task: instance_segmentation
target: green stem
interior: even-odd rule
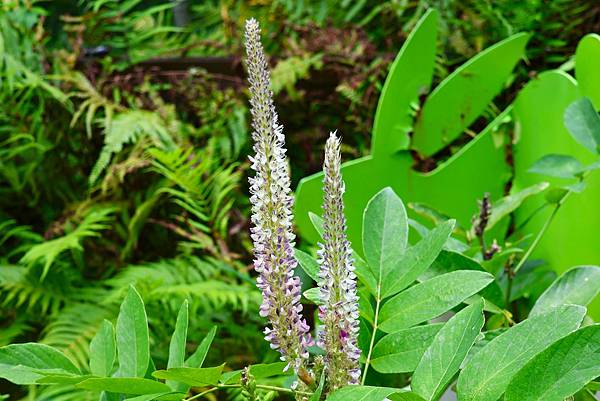
[[[378,285],[377,292],[375,313],[373,325],[373,331],[370,342],[369,349],[366,360],[362,378],[361,384],[364,385],[366,380],[368,369],[369,369],[372,352],[378,327],[378,321],[379,309],[381,301],[381,287],[382,286]]]
[[[223,384],[219,385],[188,398],[183,399],[182,401],[190,401],[198,399],[210,393],[217,391],[221,389],[234,388],[240,388],[243,386],[240,384],[235,384],[227,385]],[[263,385],[257,384],[255,388],[259,389],[275,391],[282,393],[291,394],[297,394],[309,396],[313,394],[312,393],[300,391],[296,391],[291,389],[286,388],[267,385]]]

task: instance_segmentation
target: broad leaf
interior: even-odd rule
[[[104,391],[112,393],[116,393],[138,395],[158,393],[166,393],[171,391],[170,387],[163,383],[157,381],[144,378],[114,377],[108,378],[91,378],[79,383],[75,385],[75,387],[89,390]]]
[[[567,304],[586,306],[595,298],[600,291],[600,267],[594,266],[580,266],[572,269],[566,272],[555,281],[538,299],[530,313],[530,316],[538,315],[560,305]]]
[[[90,369],[92,374],[98,376],[111,376],[112,371],[116,355],[116,348],[114,328],[111,322],[104,320],[98,332],[92,340],[90,344]]]
[[[383,278],[387,276],[390,270],[396,267],[406,249],[408,237],[408,224],[406,211],[400,198],[388,187],[376,194],[369,202],[364,212],[363,223],[363,245],[365,257],[377,283],[381,284]]]
[[[223,369],[224,365],[208,368],[174,368],[166,370],[159,370],[152,373],[152,376],[161,379],[174,381],[192,386],[217,385]]]
[[[569,155],[555,154],[550,154],[544,156],[533,164],[528,171],[534,173],[553,177],[566,178],[574,178],[581,173],[584,167],[582,163],[574,157]]]
[[[575,140],[595,154],[600,154],[600,117],[589,98],[584,97],[575,101],[568,106],[564,115],[564,121],[565,125]]]
[[[475,271],[464,271],[460,270],[435,277],[414,286],[395,296],[385,303],[380,314],[381,322],[380,327],[382,331],[391,332],[406,328],[436,317],[456,306],[485,287],[495,279],[490,273]]]
[[[199,345],[194,353],[186,360],[185,365],[186,367],[199,368],[201,367],[205,359],[211,344],[215,336],[217,330],[217,326],[213,326],[209,332]]]
[[[183,367],[185,359],[187,334],[188,328],[188,302],[186,299],[182,305],[178,314],[174,332],[172,336],[169,348],[169,355],[167,369]],[[176,391],[187,392],[187,387],[178,383],[167,380],[166,384]]]
[[[317,276],[320,269],[319,265],[316,259],[307,253],[298,249],[295,249],[295,256],[300,266],[309,277],[313,279],[313,281],[318,282],[319,280]]]
[[[536,356],[526,365],[521,369],[511,382],[505,396],[506,401],[562,401],[580,390],[589,382],[600,375],[600,325],[593,325],[581,329],[557,341],[548,348]]]
[[[472,58],[455,70],[442,81],[427,98],[415,122],[412,147],[427,156],[431,156],[449,144],[462,134],[481,114],[498,93],[502,90],[515,66],[524,55],[525,47],[530,35],[520,32],[486,49]]]
[[[90,378],[95,377],[91,375],[77,375],[62,373],[49,373],[42,371],[36,371],[44,376],[36,381],[37,384],[49,384],[70,385],[74,385]]]
[[[460,374],[457,387],[459,401],[497,401],[504,392],[515,374],[536,355],[557,340],[577,329],[587,311],[581,306],[569,305],[556,308],[547,313],[530,318],[513,327],[492,340],[472,357]]]
[[[382,298],[394,295],[413,283],[435,260],[444,246],[451,234],[455,224],[455,220],[449,220],[442,223],[426,234],[422,240],[412,247],[407,250],[400,260],[397,266],[388,272],[387,276],[383,279],[381,284]]]
[[[43,377],[43,371],[47,372],[71,374],[80,374],[79,370],[75,366],[64,354],[52,347],[43,344],[35,343],[26,343],[22,344],[13,344],[0,348],[0,377],[19,385],[35,384],[37,380]]]
[[[119,376],[124,377],[144,377],[149,363],[149,336],[146,312],[143,302],[138,292],[132,287],[130,287],[125,299],[121,305],[116,327],[116,337],[118,350],[119,372]]]
[[[393,373],[412,372],[417,366],[425,351],[444,324],[439,323],[413,327],[408,329],[398,331],[385,336],[374,346],[371,363],[374,369],[381,373]]]
[[[309,301],[317,305],[321,305],[323,303],[321,297],[320,292],[320,288],[316,287],[307,290],[303,292],[303,296]]]
[[[465,308],[452,317],[437,334],[429,347],[425,352],[414,373],[411,382],[411,389],[425,399],[429,401],[439,399],[465,359],[474,342],[477,338],[484,323],[483,308],[483,302],[478,302]]]

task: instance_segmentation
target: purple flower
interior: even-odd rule
[[[332,132],[326,144],[324,165],[323,238],[324,242],[320,244],[319,259],[321,268],[318,276],[322,305],[319,309],[319,315],[324,327],[319,333],[318,343],[325,351],[325,362],[330,392],[349,384],[357,384],[360,377],[359,357],[360,353],[357,343],[359,328],[358,300],[351,248],[346,236],[346,225],[343,201],[344,185],[341,174],[340,140]]]
[[[250,98],[255,156],[250,158],[252,168],[257,174],[249,179],[252,209],[252,220],[251,236],[254,243],[254,268],[258,272],[257,285],[262,291],[263,301],[260,308],[260,316],[268,318],[270,326],[265,329],[266,339],[271,343],[271,347],[281,353],[281,359],[288,362],[288,366],[292,366],[296,372],[306,365],[308,357],[307,347],[312,344],[308,326],[302,316],[301,293],[300,279],[293,274],[297,262],[294,256],[294,244],[295,236],[292,231],[292,199],[284,145],[285,139],[278,121],[270,87],[270,74],[260,39],[260,29],[258,23],[254,18],[246,22],[246,40],[247,64],[250,86]]]

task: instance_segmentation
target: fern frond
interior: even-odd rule
[[[117,210],[113,207],[104,207],[102,208],[94,208],[89,211],[79,225],[71,232],[61,237],[57,238],[32,246],[25,254],[22,258],[21,262],[30,266],[40,262],[44,262],[43,272],[41,278],[42,281],[52,265],[60,254],[70,250],[83,250],[81,243],[86,238],[100,236],[99,232],[110,227],[110,223],[112,220],[112,214]]]
[[[90,184],[94,183],[109,164],[113,155],[120,152],[126,144],[133,143],[143,139],[149,139],[153,145],[161,149],[170,150],[175,147],[175,143],[168,131],[163,121],[157,113],[141,110],[128,110],[115,115],[109,125],[104,125],[104,144],[99,157],[91,172],[89,179]]]

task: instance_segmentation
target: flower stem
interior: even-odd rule
[[[374,346],[375,339],[378,327],[378,319],[379,311],[381,300],[381,288],[380,283],[377,287],[376,305],[375,310],[375,314],[373,324],[373,330],[370,342],[369,349],[366,360],[361,383],[364,386],[366,379]]]

